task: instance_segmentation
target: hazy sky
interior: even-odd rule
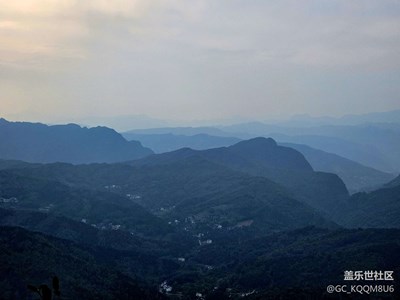
[[[294,114],[305,113],[318,116],[391,110],[400,108],[400,1],[392,0],[195,0],[0,0],[0,115],[7,118],[46,121],[74,119],[90,116],[107,116],[144,114],[155,118],[184,120],[217,119],[239,116],[258,119],[286,117]]]

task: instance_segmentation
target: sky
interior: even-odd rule
[[[396,0],[202,0],[12,0],[0,0],[0,116],[10,119],[49,122],[60,122],[100,117],[105,118],[135,115],[164,120],[178,120],[184,122],[204,120],[285,118],[298,114],[338,116],[350,113],[363,113],[400,109],[400,1]]]

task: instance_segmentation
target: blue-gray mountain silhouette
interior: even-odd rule
[[[4,119],[0,119],[0,158],[5,159],[13,159],[31,162],[49,163],[50,162],[67,162],[77,164],[81,163],[104,162],[117,162],[141,158],[153,153],[150,149],[143,147],[138,141],[126,141],[122,136],[112,129],[105,127],[85,128],[74,124],[50,126],[38,123],[16,122],[9,122]]]

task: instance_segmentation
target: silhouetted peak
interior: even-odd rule
[[[261,137],[257,137],[248,140],[242,141],[236,144],[235,146],[241,146],[245,145],[255,147],[276,147],[277,145],[276,141],[274,139],[270,138]]]
[[[231,151],[240,156],[256,163],[259,165],[261,164],[267,167],[282,169],[303,170],[312,171],[312,167],[300,152],[291,148],[279,146],[274,139],[270,138],[259,137],[240,142],[228,148]]]

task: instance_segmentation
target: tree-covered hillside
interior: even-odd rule
[[[0,227],[0,266],[0,298],[5,299],[32,299],[31,293],[27,287],[28,283],[37,286],[44,284],[48,284],[54,276],[58,276],[60,280],[61,299],[161,299],[165,298],[156,291],[141,286],[139,282],[114,270],[110,266],[106,266],[88,250],[68,241],[50,237],[37,233],[14,227]]]

